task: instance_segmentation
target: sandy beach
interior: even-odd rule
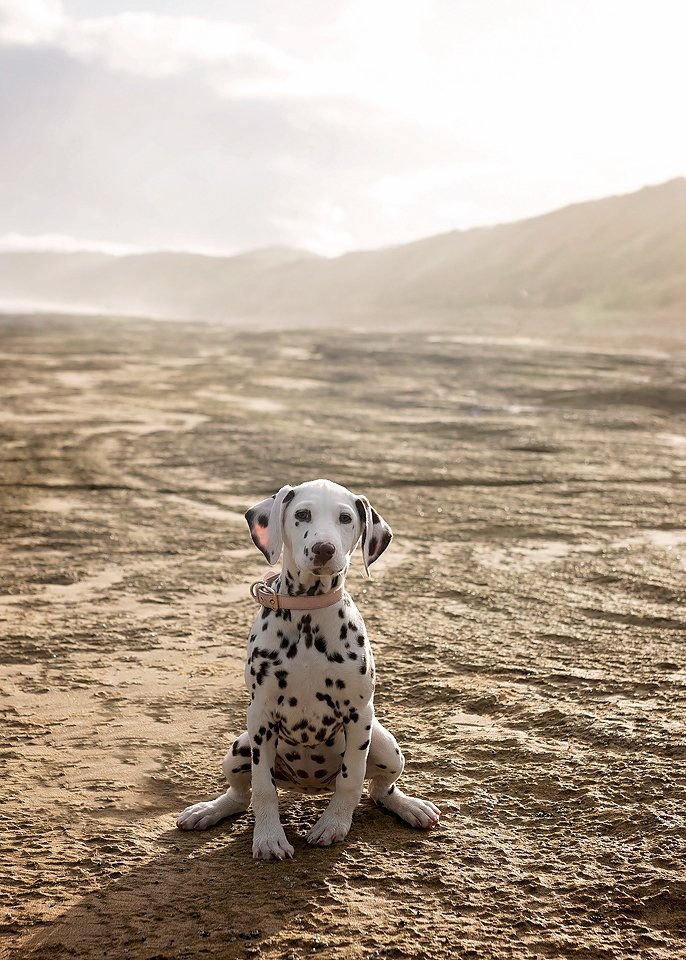
[[[251,332],[219,324],[52,317],[6,317],[0,321],[2,412],[0,619],[2,677],[1,956],[11,958],[353,958],[541,958],[675,960],[686,955],[686,734],[686,353],[664,344],[648,351],[615,335],[612,343],[480,336],[442,329],[360,333],[345,328]],[[282,819],[296,859],[262,864],[251,860],[251,813],[195,835],[175,830],[175,817],[186,805],[222,790],[221,757],[245,721],[244,644],[255,609],[247,587],[268,569],[250,540],[243,512],[282,485],[321,476],[365,494],[394,528],[395,540],[366,582],[359,558],[348,584],[366,620],[378,665],[376,711],[407,752],[404,788],[439,805],[442,823],[428,834],[414,831],[362,799],[347,841],[328,849],[309,848],[303,838],[326,799],[281,793]]]

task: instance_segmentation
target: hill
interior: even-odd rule
[[[302,251],[274,248],[224,258],[179,252],[161,252],[122,256],[93,253],[0,252],[0,300],[74,309],[132,313],[163,317],[233,319],[260,317],[334,315],[399,312],[426,315],[487,306],[562,308],[579,305],[608,310],[656,309],[676,311],[686,306],[686,179],[681,178],[631,194],[573,205],[545,215],[514,223],[447,233],[392,248],[354,252],[329,260]]]

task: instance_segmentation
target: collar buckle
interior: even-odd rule
[[[279,610],[279,600],[277,592],[268,584],[261,580],[253,583],[250,588],[250,595],[259,603],[274,611]]]

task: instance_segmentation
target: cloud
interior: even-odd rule
[[[413,52],[414,30],[421,15],[416,0],[409,0],[399,12],[389,0],[377,0],[369,6],[354,0],[341,6],[339,14],[314,50],[305,50],[281,35],[281,43],[267,41],[251,23],[144,11],[126,11],[112,15],[80,17],[68,15],[62,0],[0,0],[0,45],[53,48],[78,61],[98,64],[116,72],[142,77],[163,78],[193,73],[214,93],[226,99],[303,100],[335,109],[335,103],[360,104],[403,115],[410,109],[419,120],[423,110],[416,109],[417,85],[403,70]]]
[[[127,12],[117,16],[94,18],[71,22],[62,39],[64,49],[73,56],[88,60],[98,60],[110,68],[142,76],[167,76],[182,72],[198,64],[213,64],[230,61],[239,56],[245,56],[250,34],[242,27],[228,23],[215,24],[190,17],[164,17],[148,12]]]
[[[198,17],[161,15],[150,11],[124,12],[111,16],[80,18],[70,17],[59,0],[0,0],[0,42],[8,45],[53,47],[78,60],[99,63],[112,70],[143,77],[167,77],[198,70],[214,90],[227,97],[273,95],[277,89],[288,95],[305,91],[302,80],[307,68],[302,62],[258,38],[250,25],[221,20],[211,20]]]
[[[142,252],[141,248],[129,244],[115,243],[108,241],[93,241],[58,233],[40,234],[25,234],[13,232],[0,235],[0,252],[55,251],[68,253],[77,252],[97,252],[115,255],[128,255]]]
[[[54,42],[59,36],[67,21],[62,4],[59,0],[0,0],[0,43],[32,46]]]

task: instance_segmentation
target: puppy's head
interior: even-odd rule
[[[251,508],[246,515],[252,539],[271,565],[277,562],[283,546],[293,558],[298,569],[318,575],[329,576],[347,571],[354,548],[361,539],[365,569],[369,574],[369,566],[384,552],[393,537],[390,527],[372,507],[366,497],[356,495],[338,484],[325,480],[314,480],[295,486],[284,486],[272,497],[262,501]]]

